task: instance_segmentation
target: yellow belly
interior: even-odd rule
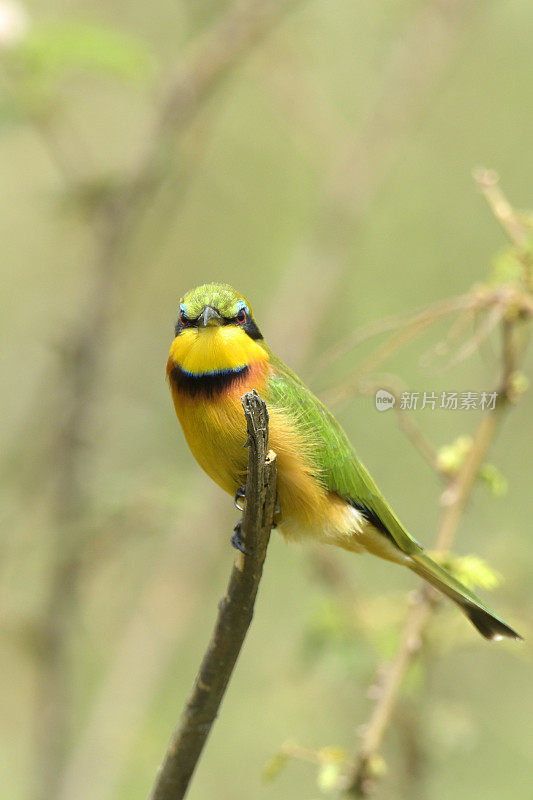
[[[326,489],[317,476],[308,446],[280,410],[269,406],[269,446],[277,454],[278,494],[280,531],[288,540],[311,538],[340,545],[352,550],[362,549],[353,534],[362,533],[365,524],[360,515],[340,497]],[[240,400],[241,395],[253,387],[240,387],[238,392],[212,399],[199,399],[183,398],[173,392],[176,411],[191,451],[202,468],[220,487],[233,496],[246,479],[248,452],[246,446],[246,424]]]
[[[239,487],[245,483],[248,457],[245,446],[246,436],[246,425],[240,397],[226,397],[222,400],[180,398],[173,393],[175,408],[185,436],[192,453],[202,468],[222,489],[234,495]]]

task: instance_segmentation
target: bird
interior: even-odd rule
[[[199,465],[221,488],[234,497],[236,506],[244,495],[247,467],[246,441],[248,432],[240,400],[243,394],[255,390],[266,403],[269,416],[269,446],[277,455],[277,502],[275,525],[286,541],[319,541],[356,553],[367,552],[410,569],[457,604],[479,632],[487,639],[523,639],[520,635],[495,614],[463,584],[428,556],[396,516],[356,453],[343,429],[330,411],[269,348],[255,320],[251,306],[244,296],[227,284],[209,283],[194,288],[180,299],[166,371],[175,410],[189,448]],[[246,552],[236,529],[232,544]]]

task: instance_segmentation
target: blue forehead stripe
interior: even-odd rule
[[[236,307],[236,315],[240,310],[244,309],[248,315],[250,313],[249,309],[245,301],[240,301]],[[180,303],[178,311],[179,313],[183,312],[187,317],[187,311],[185,303]]]

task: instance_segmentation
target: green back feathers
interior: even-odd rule
[[[268,395],[265,399],[288,414],[297,428],[310,443],[310,455],[317,468],[317,476],[324,484],[328,490],[333,491],[361,510],[366,509],[368,517],[379,527],[379,522],[401,550],[409,554],[421,552],[421,547],[407,532],[385,500],[363,464],[359,460],[345,433],[334,417],[289,368],[270,352],[273,374],[268,385]]]
[[[423,553],[421,546],[410,536],[387,503],[366,469],[360,461],[341,427],[333,416],[299,379],[274,355],[270,354],[274,374],[269,382],[267,401],[284,410],[292,419],[293,423],[309,442],[309,453],[316,466],[317,476],[329,490],[335,492],[359,509],[373,525],[391,538],[401,551],[412,557],[410,568],[457,603],[484,637],[491,639],[505,638],[521,639],[520,635],[487,608],[477,596]]]

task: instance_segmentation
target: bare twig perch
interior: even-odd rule
[[[268,448],[268,416],[266,405],[254,391],[243,396],[242,402],[247,422],[249,455],[246,489],[246,504],[242,520],[241,535],[249,555],[237,554],[230,578],[226,594],[219,604],[219,611],[214,630],[180,721],[172,737],[149,800],[179,800],[184,797],[193,773],[213,724],[250,624],[274,517],[276,494],[276,456]]]

